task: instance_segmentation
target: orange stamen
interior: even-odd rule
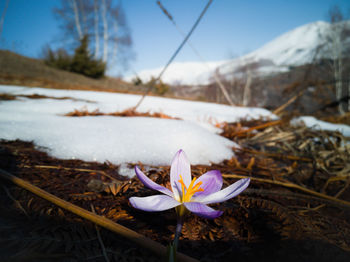
[[[180,179],[178,182],[181,184],[182,188],[182,195],[181,202],[189,202],[192,197],[195,193],[204,191],[205,190],[199,187],[202,185],[202,182],[198,182],[198,183],[194,185],[195,182],[197,178],[193,178],[188,188],[185,185],[182,177],[180,174]],[[186,193],[185,191],[186,189]]]

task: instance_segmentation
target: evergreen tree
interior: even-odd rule
[[[80,46],[76,49],[72,60],[71,67],[71,71],[77,73],[82,74],[89,77],[96,78],[100,78],[104,76],[106,66],[104,65],[106,64],[99,60],[94,60],[93,56],[89,53],[88,46],[88,37],[86,34],[80,41]]]

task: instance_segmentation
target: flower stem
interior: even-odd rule
[[[175,235],[173,243],[173,245],[175,249],[175,251],[177,251],[179,238],[182,230],[183,223],[183,219],[180,218],[178,221],[176,228]]]
[[[188,212],[184,205],[181,205],[176,207],[177,219],[177,223],[176,228],[175,235],[173,243],[173,245],[176,252],[178,247],[179,238],[181,234],[184,221],[186,216]]]

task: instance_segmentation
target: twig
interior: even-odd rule
[[[272,113],[276,115],[280,115],[282,111],[295,101],[296,99],[303,95],[304,91],[300,91],[299,93],[291,98],[285,103],[273,111]]]
[[[301,200],[302,199],[306,201],[311,201],[315,202],[320,203],[320,202],[339,207],[344,207],[344,205],[337,203],[334,202],[327,199],[321,198],[313,195],[305,194],[294,192],[288,192],[282,191],[284,192],[261,189],[257,189],[247,188],[244,192],[244,194],[253,194],[261,196],[268,196],[273,195],[282,196],[286,198],[293,199]]]
[[[317,211],[322,208],[326,206],[325,204],[320,204],[322,205],[319,205],[313,208],[309,208],[302,210],[298,211],[299,214],[304,214],[308,212],[315,211]]]
[[[16,205],[27,217],[29,217],[28,214],[22,206],[18,200],[17,200],[13,197],[5,186],[2,186],[4,190],[8,196]]]
[[[263,129],[269,127],[278,125],[282,123],[282,120],[278,120],[269,122],[256,126],[252,127],[248,129],[242,130],[235,133],[234,136],[241,136],[245,134],[249,133],[255,130],[258,130]]]
[[[339,198],[344,192],[348,187],[350,183],[350,179],[347,179],[347,181],[343,188],[334,196],[337,198]]]
[[[341,204],[345,206],[350,207],[350,202],[343,200],[324,194],[308,189],[292,183],[290,182],[285,182],[274,180],[259,178],[252,177],[240,175],[230,174],[223,174],[222,176],[225,178],[235,178],[239,179],[244,178],[250,178],[251,180],[259,182],[272,184],[290,188],[293,188],[304,192],[313,195],[317,196],[321,198],[325,199]]]
[[[224,85],[220,79],[216,71],[213,75],[215,81],[216,81],[220,88],[223,93],[223,94],[227,101],[231,106],[235,106],[235,105],[229,95]],[[157,1],[158,6],[160,7],[163,12],[168,18],[176,28],[181,35],[185,38],[186,36],[185,34],[178,25],[175,21],[174,19],[165,8],[160,1]],[[191,48],[193,51],[201,61],[204,66],[210,71],[211,71],[211,68],[205,60],[200,54],[198,51],[188,39],[188,44]]]
[[[105,259],[107,262],[111,262],[110,261],[107,254],[104,244],[101,237],[99,228],[95,223],[95,227],[98,239],[101,246],[102,251]],[[93,213],[96,214],[93,204],[91,202],[90,206]]]
[[[109,175],[105,172],[101,170],[84,169],[74,168],[70,168],[58,166],[53,166],[39,165],[31,166],[25,165],[22,167],[27,168],[35,168],[52,169],[59,169],[75,171],[84,172],[88,172],[90,173],[95,172],[93,173],[98,173],[111,179],[111,180],[119,182],[119,180],[118,180],[113,177]]]
[[[340,181],[346,181],[347,179],[347,177],[343,176],[338,176],[334,177],[330,177],[326,182],[322,189],[323,192],[326,191],[326,190],[328,186],[331,182]],[[324,168],[321,169],[323,170],[329,174],[328,170],[327,170]]]
[[[10,0],[7,0],[5,4],[5,6],[2,13],[0,21],[0,37],[1,39],[1,35],[3,30],[3,25],[5,17],[9,4]]]
[[[160,244],[144,236],[139,234],[132,230],[127,228],[104,217],[95,214],[82,208],[57,197],[11,174],[4,170],[0,169],[0,177],[9,181],[35,194],[44,199],[49,201],[54,204],[94,223],[122,236],[157,254],[162,257],[165,257],[167,253],[167,248]],[[178,252],[177,257],[181,261],[197,262],[199,261],[186,255]]]
[[[207,4],[203,10],[200,15],[197,19],[195,23],[192,27],[190,31],[186,36],[182,42],[163,69],[155,80],[155,84],[158,80],[160,80],[162,76],[169,66],[173,61],[177,55],[189,38],[199,23],[209,7],[212,2],[212,0],[209,0]],[[147,91],[145,92],[139,101],[136,105],[136,106],[131,109],[134,111],[140,106],[140,105],[149,92],[151,87],[148,87]]]

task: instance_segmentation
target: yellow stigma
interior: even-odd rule
[[[198,182],[198,183],[194,185],[196,178],[193,178],[188,188],[185,185],[182,177],[180,174],[180,180],[178,181],[181,185],[182,189],[182,195],[181,202],[189,202],[192,197],[196,192],[201,192],[205,190],[203,189],[198,187],[200,187],[202,183],[203,182]]]

